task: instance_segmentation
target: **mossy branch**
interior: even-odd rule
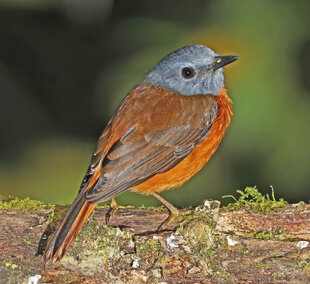
[[[33,283],[113,283],[293,283],[310,283],[310,205],[305,203],[289,204],[283,200],[276,200],[273,193],[269,196],[260,194],[255,187],[239,192],[240,197],[228,206],[220,208],[220,201],[205,201],[203,205],[196,207],[191,215],[180,218],[173,222],[166,231],[157,232],[157,228],[168,216],[168,210],[161,208],[121,209],[115,213],[107,226],[106,219],[109,207],[98,208],[88,220],[68,252],[60,262],[43,263],[42,254],[48,238],[56,227],[65,210],[64,206],[54,206],[27,199],[21,200],[14,198],[0,198],[0,265],[1,283],[27,283],[30,278]]]

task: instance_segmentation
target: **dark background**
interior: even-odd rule
[[[75,196],[87,167],[98,137],[122,98],[164,56],[173,50],[189,44],[205,44],[221,54],[232,54],[241,56],[240,60],[226,68],[225,83],[232,99],[235,114],[227,134],[217,153],[203,170],[180,189],[167,192],[165,196],[177,206],[197,205],[207,198],[221,199],[222,195],[235,193],[236,189],[257,185],[262,192],[268,192],[271,184],[275,189],[276,194],[292,202],[301,200],[308,201],[310,196],[310,79],[310,1],[286,0],[279,1],[221,0],[214,1],[198,0],[190,1],[86,0],[26,0],[0,0],[0,194],[34,198],[55,203],[70,203]],[[117,198],[121,203],[142,204],[159,204],[151,197],[145,197],[132,193],[126,193]]]

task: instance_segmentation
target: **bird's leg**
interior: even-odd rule
[[[107,226],[110,220],[116,212],[120,209],[131,209],[135,207],[131,205],[125,205],[127,206],[120,205],[116,202],[115,198],[112,198],[111,202],[110,203],[110,209],[108,213],[107,212],[106,221]]]
[[[177,217],[191,214],[193,212],[190,210],[182,211],[173,206],[173,205],[157,193],[155,192],[150,193],[156,198],[166,207],[167,207],[170,212],[170,214],[166,221],[159,227],[159,230],[166,230],[171,222],[177,218]]]

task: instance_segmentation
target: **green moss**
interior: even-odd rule
[[[144,209],[153,210],[162,211],[167,210],[167,208],[163,206],[158,206],[160,207],[156,206],[146,206],[142,204],[142,205],[137,208],[140,209]]]
[[[82,270],[95,273],[107,263],[112,262],[113,264],[117,262],[128,262],[129,260],[121,256],[123,256],[122,248],[133,247],[133,233],[128,229],[121,230],[118,228],[113,228],[108,226],[104,226],[96,221],[88,219],[78,235],[77,239],[72,244],[68,252],[61,261],[64,266],[69,269],[77,269],[73,267],[78,267]],[[122,263],[118,265],[124,264]]]
[[[272,269],[272,266],[267,263],[257,262],[253,261],[252,264],[254,266],[256,266],[262,269]]]
[[[27,279],[32,275],[29,271],[24,269],[10,261],[6,261],[2,260],[1,262],[0,260],[0,272],[1,278],[0,282],[3,283],[10,284],[21,283],[25,283],[25,279]],[[5,281],[6,282],[1,282],[1,280]]]
[[[45,225],[49,225],[51,228],[56,229],[64,216],[68,208],[66,207],[60,208],[62,209],[57,208],[57,211],[54,206],[52,209],[53,209],[52,212],[49,213],[45,222]]]
[[[136,256],[138,257],[140,263],[144,263],[146,261],[151,264],[151,268],[162,267],[164,267],[166,262],[166,258],[169,257],[165,254],[167,247],[166,249],[165,244],[156,239],[150,239],[145,242],[137,241],[135,243],[136,252]],[[150,280],[148,279],[148,283],[152,283],[153,282],[149,282]]]
[[[20,269],[20,267],[12,262],[11,261],[7,261],[4,260],[0,261],[2,263],[7,267],[13,269],[13,270],[16,269]]]
[[[223,198],[233,198],[235,202],[229,204],[222,209],[227,210],[232,210],[245,209],[253,212],[262,214],[266,215],[271,214],[278,208],[285,207],[288,203],[282,198],[276,200],[273,187],[271,187],[271,198],[268,194],[264,195],[258,191],[257,187],[246,187],[244,191],[238,190],[236,191],[240,195],[238,199],[231,195],[223,196]]]
[[[248,252],[241,244],[237,244],[233,246],[229,245],[227,239],[225,238],[226,239],[218,240],[218,245],[216,249],[220,251],[221,250],[228,250],[232,252],[236,252],[241,254],[244,255],[248,253]]]
[[[304,272],[308,275],[310,275],[310,263],[306,262],[302,262],[304,263],[301,263],[301,268],[300,266],[299,270]]]
[[[276,231],[266,232],[262,231],[256,232],[247,232],[247,231],[244,233],[245,237],[255,238],[256,239],[265,239],[287,241],[294,241],[294,237],[290,234],[284,233],[281,231]]]
[[[151,252],[158,251],[162,249],[161,246],[160,242],[156,240],[152,239],[150,241],[149,239],[146,243],[136,242],[136,251],[138,256],[140,256],[145,254],[149,252]]]
[[[270,231],[269,233],[263,232],[245,232],[244,236],[258,239],[272,239],[274,237],[272,233]]]
[[[23,239],[25,242],[26,243],[29,245],[34,245],[31,241],[24,239]]]
[[[65,283],[80,283],[78,282],[82,279],[80,279],[79,275],[76,274],[72,272],[73,273],[67,272],[66,273],[58,274],[57,280],[57,284],[60,283],[58,284]]]
[[[5,198],[1,195],[0,205],[0,209],[5,209],[22,210],[22,212],[33,211],[37,211],[43,209],[50,208],[54,208],[54,206],[50,205],[37,200],[30,200],[29,198],[21,199],[17,198],[19,197],[13,197],[9,196],[9,198]]]
[[[209,256],[210,250],[214,243],[214,235],[213,233],[216,223],[213,218],[213,216],[209,216],[207,213],[203,212],[195,212],[187,217],[184,222],[183,221],[177,229],[177,232],[187,240],[190,246],[192,252],[199,256]]]

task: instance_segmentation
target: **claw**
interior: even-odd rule
[[[166,222],[162,223],[158,229],[158,231],[160,231],[167,230],[169,225],[176,219],[180,217],[189,215],[193,212],[190,210],[183,211],[179,210],[172,210],[174,211],[169,211],[171,212],[169,216],[165,221]]]
[[[106,216],[106,222],[107,226],[110,220],[116,212],[120,209],[131,209],[135,207],[131,205],[122,206],[124,205],[119,205],[114,198],[113,198],[110,203],[110,209]]]
[[[190,210],[183,211],[176,208],[169,202],[157,193],[156,192],[150,193],[161,202],[169,209],[170,213],[169,217],[167,219],[158,229],[159,231],[162,230],[167,230],[168,227],[170,223],[174,221],[177,218],[181,216],[185,216],[190,214],[193,212]]]

